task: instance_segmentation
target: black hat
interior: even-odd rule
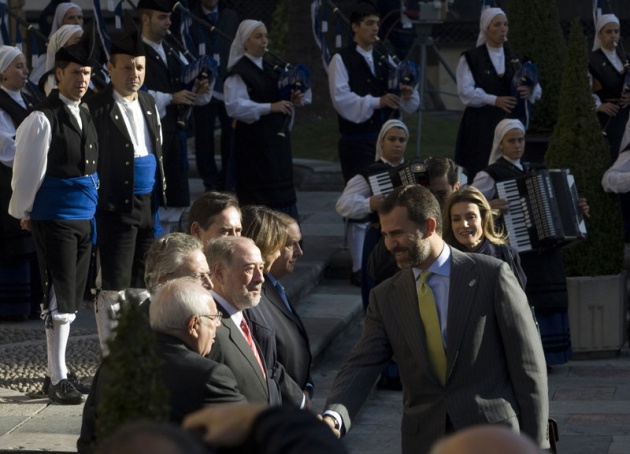
[[[76,63],[82,66],[93,66],[90,56],[88,43],[84,41],[80,41],[79,43],[66,47],[62,47],[55,55],[55,61],[66,61]]]
[[[110,55],[120,54],[124,54],[136,57],[146,55],[145,47],[141,37],[137,30],[129,30],[112,43]]]
[[[147,9],[154,10],[162,12],[172,12],[173,3],[169,0],[140,0],[137,5],[137,9]]]

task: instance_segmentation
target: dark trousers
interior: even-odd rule
[[[151,193],[132,197],[133,208],[131,213],[124,213],[101,210],[97,212],[97,220],[98,234],[97,241],[101,266],[102,284],[102,290],[122,290],[126,288],[144,288],[145,256],[154,239],[154,217],[151,211]]]
[[[59,313],[73,313],[77,311],[82,303],[88,275],[90,261],[92,228],[90,220],[56,220],[52,221],[31,221],[33,237],[35,241],[42,279],[42,285],[46,294],[49,295],[50,285],[54,286]],[[48,306],[48,297],[44,304]]]
[[[195,142],[195,153],[197,169],[206,190],[222,190],[224,186],[224,181],[229,155],[230,133],[231,135],[230,120],[227,114],[224,103],[213,101],[205,105],[193,108],[193,119]],[[218,171],[215,160],[215,123],[218,116],[221,128],[220,146],[221,156],[221,172]]]

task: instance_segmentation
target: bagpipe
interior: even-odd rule
[[[531,108],[531,104],[528,99],[521,98],[517,88],[523,86],[527,86],[533,91],[538,83],[538,70],[535,64],[531,61],[527,61],[521,64],[519,60],[514,60],[512,63],[515,68],[515,72],[511,82],[511,95],[517,99],[517,103],[511,114],[511,118],[515,118],[520,120],[527,129],[528,126]]]
[[[191,63],[182,67],[181,70],[180,80],[186,89],[196,92],[194,84],[194,80],[208,80],[210,90],[212,90],[217,79],[218,75],[218,64],[216,60],[209,55],[202,55]],[[180,109],[177,121],[178,127],[185,129],[191,114],[193,106],[184,106]]]
[[[280,74],[278,81],[278,88],[280,99],[291,101],[294,93],[298,92],[304,94],[311,88],[311,74],[309,69],[304,65],[299,64],[295,65],[288,65]],[[293,115],[286,115],[285,120],[280,131],[277,134],[282,137],[285,137],[288,130],[290,128]]]

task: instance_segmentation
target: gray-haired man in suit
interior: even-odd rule
[[[546,428],[548,417],[547,379],[543,350],[525,295],[507,264],[486,255],[463,253],[449,247],[441,238],[442,223],[439,204],[429,190],[418,185],[400,187],[386,198],[379,212],[382,232],[387,247],[394,255],[402,271],[372,290],[362,337],[337,376],[328,398],[323,418],[334,430],[347,431],[384,365],[394,356],[399,364],[403,388],[402,449],[403,454],[427,453],[434,442],[446,434],[475,424],[492,423],[502,424],[529,435],[542,447],[548,447]],[[426,313],[428,292],[432,295],[433,323]]]

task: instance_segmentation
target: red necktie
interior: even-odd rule
[[[240,327],[246,340],[262,371],[263,374],[266,378],[266,375],[264,367],[257,348],[253,340],[252,334],[246,321],[244,316],[241,322]]]

